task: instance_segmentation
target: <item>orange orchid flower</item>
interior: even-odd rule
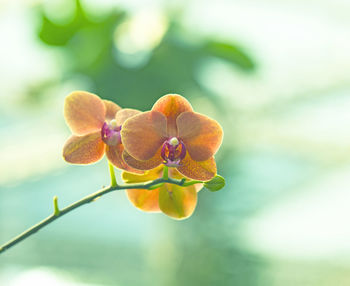
[[[194,185],[184,187],[166,183],[161,186],[153,190],[143,189],[131,189],[127,190],[127,195],[132,204],[139,209],[146,212],[161,212],[175,219],[185,219],[192,215],[195,209],[197,202],[197,192],[202,188],[203,184],[199,183]],[[154,180],[162,177],[164,165],[161,165],[156,168],[147,171],[143,174],[138,174],[126,172],[121,173],[123,180],[127,183],[140,183]],[[179,179],[185,178],[174,168],[169,169],[169,174],[172,178]]]
[[[67,123],[73,134],[66,142],[63,149],[63,156],[66,162],[77,164],[90,164],[99,161],[105,153],[109,161],[118,168],[135,172],[140,172],[128,166],[123,159],[122,155],[124,148],[121,142],[120,130],[122,125],[126,119],[141,112],[133,109],[123,109],[116,104],[110,101],[100,99],[97,95],[82,91],[75,91],[68,95],[65,100],[64,107],[64,116]]]
[[[214,120],[193,111],[192,107],[188,101],[182,96],[175,94],[170,94],[162,97],[155,103],[151,111],[141,113],[130,118],[124,122],[121,132],[124,148],[123,157],[129,166],[141,170],[149,170],[154,168],[163,163],[167,166],[176,168],[182,175],[195,180],[207,181],[213,178],[217,172],[214,156],[221,144],[223,136],[223,131],[220,125]]]

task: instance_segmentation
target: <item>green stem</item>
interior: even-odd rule
[[[109,169],[110,177],[111,181],[111,185],[112,187],[116,187],[117,185],[116,176],[115,178],[114,166],[109,162],[111,161],[108,161]]]
[[[203,183],[203,181],[194,180],[192,181],[184,182],[184,184],[182,186],[186,187],[184,186],[190,186],[196,184]]]
[[[166,166],[164,166],[163,173],[163,179],[167,180],[169,178],[168,171],[168,167]]]
[[[112,185],[102,189],[83,198],[60,210],[57,203],[57,197],[54,198],[54,212],[49,216],[43,220],[12,239],[4,244],[0,248],[0,253],[2,253],[8,249],[22,241],[37,232],[44,227],[57,219],[79,207],[94,201],[98,198],[104,195],[113,191],[129,189],[147,189],[151,188],[156,185],[163,183],[168,183],[177,185],[182,186],[185,184],[185,179],[179,180],[170,178],[164,179],[165,178],[160,178],[149,182],[137,184],[120,185]],[[113,172],[114,175],[114,169]]]

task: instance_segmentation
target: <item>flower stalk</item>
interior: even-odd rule
[[[143,183],[122,185],[117,185],[115,180],[115,185],[112,185],[114,181],[113,180],[111,186],[104,188],[81,199],[64,208],[58,209],[57,196],[54,197],[54,211],[51,215],[46,218],[17,236],[7,242],[0,247],[0,254],[4,252],[8,249],[14,246],[20,242],[26,239],[57,219],[70,212],[84,205],[94,201],[98,198],[106,194],[114,191],[132,189],[152,189],[152,187],[165,183],[177,185],[184,186],[185,180],[180,180],[169,178],[161,178],[148,182]],[[114,169],[113,172],[114,175]]]

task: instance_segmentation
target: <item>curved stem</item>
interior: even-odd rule
[[[164,179],[165,178],[160,178],[149,182],[139,184],[117,185],[113,185],[113,179],[111,186],[104,188],[81,199],[62,209],[58,209],[57,198],[58,197],[54,197],[54,212],[49,216],[43,220],[12,239],[4,244],[0,248],[0,254],[2,253],[11,247],[17,244],[35,233],[47,225],[51,223],[57,219],[79,207],[94,201],[100,197],[104,195],[113,191],[129,189],[148,189],[155,185],[163,183],[168,183],[183,186],[186,180],[178,180],[170,178]]]

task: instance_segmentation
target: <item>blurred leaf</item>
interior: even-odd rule
[[[42,25],[39,34],[40,39],[45,43],[49,45],[58,46],[64,46],[73,36],[80,28],[90,23],[85,14],[81,5],[80,0],[75,0],[75,10],[74,19],[70,20],[64,25],[60,25],[55,23],[51,20],[42,12]]]
[[[65,46],[79,31],[89,29],[91,30],[90,36],[98,36],[98,38],[91,42],[95,43],[95,45],[99,43],[99,38],[103,37],[108,38],[111,42],[112,38],[111,36],[111,31],[106,31],[106,28],[110,29],[114,27],[117,21],[123,13],[113,11],[109,17],[104,20],[100,22],[93,22],[87,17],[85,12],[81,4],[80,0],[75,0],[75,8],[74,16],[72,20],[68,20],[66,24],[58,24],[50,19],[41,10],[42,18],[42,24],[39,32],[39,36],[41,40],[45,43],[49,45],[58,46]],[[99,33],[95,33],[96,28],[100,30]],[[85,48],[89,48],[86,45]]]
[[[209,181],[204,183],[204,187],[208,189],[209,191],[214,192],[218,191],[224,187],[225,185],[225,180],[222,176],[218,175],[216,175],[213,179]]]
[[[42,41],[47,44],[59,46],[65,56],[66,62],[63,78],[70,79],[75,76],[84,76],[89,79],[94,89],[88,91],[96,93],[103,98],[115,101],[120,105],[145,110],[151,108],[151,103],[155,101],[161,96],[168,93],[179,93],[190,99],[199,94],[215,101],[216,106],[220,106],[217,98],[214,99],[213,94],[204,86],[197,75],[202,63],[211,57],[223,59],[244,70],[251,70],[254,66],[253,62],[243,50],[231,44],[212,40],[204,40],[198,35],[195,40],[186,36],[186,32],[175,21],[171,21],[167,31],[157,47],[149,52],[149,56],[142,64],[131,67],[125,65],[123,57],[115,43],[115,30],[118,26],[128,15],[122,11],[109,13],[102,21],[94,22],[87,18],[86,13],[78,0],[76,0],[76,9],[74,19],[63,25],[58,25],[48,18],[42,10],[42,26],[39,34]]]
[[[204,50],[209,54],[216,57],[229,61],[230,63],[238,65],[241,68],[245,70],[252,70],[255,66],[252,60],[243,50],[236,46],[230,43],[210,40],[204,45]]]

